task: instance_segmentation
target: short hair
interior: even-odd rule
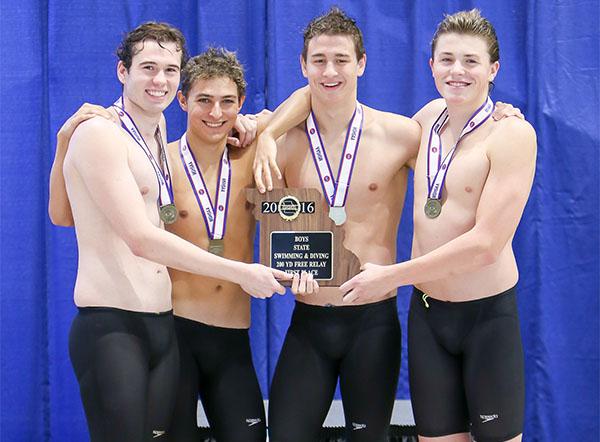
[[[357,60],[359,60],[364,56],[365,51],[362,32],[356,24],[356,21],[349,17],[339,8],[334,6],[325,14],[311,20],[303,32],[304,42],[302,53],[302,57],[306,61],[308,46],[311,39],[320,35],[327,35],[331,36],[338,35],[343,35],[348,36],[352,39],[354,43]]]
[[[474,9],[467,11],[461,11],[451,15],[445,15],[444,19],[438,26],[433,37],[431,44],[431,57],[433,60],[436,45],[438,40],[441,35],[449,33],[465,34],[483,38],[487,44],[491,63],[493,63],[499,60],[499,45],[496,33],[494,27],[486,18],[482,17],[479,9]]]
[[[187,97],[196,80],[201,79],[210,79],[223,77],[228,78],[234,82],[237,88],[238,98],[245,96],[246,88],[247,84],[244,78],[244,71],[243,67],[239,61],[235,52],[229,51],[223,48],[210,47],[204,52],[196,56],[189,59],[182,71],[181,93]]]
[[[147,22],[140,25],[133,30],[127,33],[118,48],[116,54],[120,61],[122,61],[126,69],[130,69],[132,63],[133,57],[139,53],[144,47],[138,48],[138,43],[143,43],[148,40],[152,40],[157,42],[162,48],[164,43],[175,43],[178,51],[181,51],[181,56],[180,69],[184,66],[188,56],[185,38],[180,30],[166,23],[152,22]]]

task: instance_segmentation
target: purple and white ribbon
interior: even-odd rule
[[[230,191],[231,173],[231,166],[226,145],[222,156],[219,169],[216,193],[216,204],[213,205],[204,180],[193,153],[188,143],[186,133],[180,139],[179,149],[183,166],[192,188],[206,225],[206,229],[210,239],[220,240],[224,237],[226,226],[226,221]]]
[[[430,134],[427,155],[427,168],[428,198],[440,200],[446,176],[451,162],[453,158],[459,143],[465,136],[479,127],[492,115],[494,108],[492,100],[488,97],[482,106],[476,110],[464,126],[458,139],[453,147],[442,160],[442,143],[440,133],[448,122],[449,118],[447,108],[441,113],[432,126]]]
[[[152,152],[145,141],[130,115],[125,111],[123,98],[119,97],[113,105],[119,115],[123,129],[131,136],[142,149],[148,158],[155,172],[159,186],[159,199],[158,203],[160,207],[173,204],[174,200],[170,172],[161,133],[158,127],[155,138],[159,144],[160,156],[161,157],[162,169],[161,169]]]
[[[347,132],[338,173],[337,179],[334,180],[333,175],[324,145],[312,111],[309,116],[306,123],[306,130],[313,157],[324,193],[329,203],[330,207],[344,207],[346,200],[349,188],[363,125],[364,114],[362,106],[357,101],[357,106],[350,123]]]

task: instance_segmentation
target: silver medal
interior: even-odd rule
[[[336,225],[339,226],[344,224],[346,220],[346,214],[345,207],[337,207],[333,206],[335,207],[330,207],[329,213],[329,217],[333,220]]]
[[[424,207],[424,211],[426,216],[431,219],[436,218],[441,214],[442,207],[441,200],[438,199],[428,198],[426,203]]]
[[[218,256],[223,256],[224,250],[224,240],[222,239],[210,239],[209,241],[208,250],[209,252]]]
[[[159,210],[160,219],[166,224],[172,224],[176,221],[177,217],[177,210],[175,204],[168,204],[160,207]]]

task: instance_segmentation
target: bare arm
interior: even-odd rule
[[[501,139],[497,139],[488,151],[490,169],[477,209],[474,228],[438,248],[420,257],[391,266],[365,265],[365,271],[343,285],[340,289],[344,292],[348,292],[347,297],[349,302],[360,297],[372,296],[372,293],[386,293],[400,286],[441,279],[454,275],[472,271],[495,262],[502,251],[514,235],[529,195],[535,170],[536,144],[535,132],[528,123],[515,119],[505,120]]]
[[[57,134],[57,144],[54,161],[50,172],[48,213],[53,224],[66,227],[73,226],[73,217],[65,185],[63,173],[63,165],[69,142],[74,131],[79,124],[95,116],[100,116],[116,123],[120,122],[117,115],[106,109],[100,106],[84,103],[63,125]]]
[[[299,124],[308,117],[310,110],[310,96],[309,87],[306,86],[296,91],[277,108],[271,117],[268,124],[259,136],[254,164],[254,175],[257,188],[261,192],[273,189],[273,183],[271,171],[275,172],[275,176],[281,181],[282,176],[276,162],[277,151],[276,140],[286,132]]]
[[[95,189],[90,194],[93,201],[109,222],[116,233],[127,245],[135,255],[180,270],[226,280],[239,284],[252,296],[267,297],[275,292],[284,293],[284,289],[274,278],[291,279],[288,274],[256,264],[247,264],[225,259],[209,253],[174,235],[152,224],[146,214],[145,204],[129,167],[127,149],[123,149],[123,135],[117,126],[99,119],[93,119],[83,124],[73,135],[66,161],[72,161],[72,167],[80,176],[87,189]]]

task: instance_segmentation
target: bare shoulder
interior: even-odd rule
[[[116,156],[127,151],[123,147],[127,141],[121,129],[114,123],[102,117],[94,117],[81,123],[74,132],[69,144],[69,148],[67,155],[71,160],[78,159],[92,160],[96,161]]]
[[[421,135],[421,127],[418,122],[408,117],[398,114],[378,110],[366,107],[365,114],[369,125],[374,126],[384,139],[387,145],[400,146],[408,152],[408,158],[416,156]]]
[[[446,107],[445,99],[439,98],[431,101],[425,105],[413,116],[413,120],[415,120],[423,128],[427,126],[432,124],[433,120],[437,118],[440,114]]]
[[[536,149],[536,134],[535,130],[531,124],[525,120],[514,117],[509,117],[495,122],[491,125],[491,129],[490,137],[491,141],[490,146],[493,149],[499,149],[510,152],[535,153]]]

